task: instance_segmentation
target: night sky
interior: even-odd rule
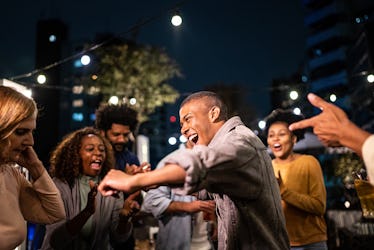
[[[284,1],[274,0],[264,1],[236,0],[224,1],[218,0],[160,1],[154,0],[120,1],[108,0],[104,1],[92,0],[62,0],[50,1],[37,0],[33,1],[7,1],[1,5],[0,26],[2,34],[0,42],[0,78],[6,78],[30,72],[34,69],[35,39],[36,23],[38,19],[59,18],[69,26],[69,39],[74,42],[79,41],[92,40],[98,32],[111,32],[115,34],[123,34],[138,22],[153,17],[158,18],[140,28],[137,41],[141,43],[165,48],[166,52],[180,65],[184,78],[171,82],[182,93],[203,89],[203,86],[219,82],[229,84],[241,84],[249,87],[250,100],[259,115],[266,115],[269,111],[269,102],[268,89],[272,79],[292,75],[303,61],[305,46],[305,29],[303,23],[303,11],[300,0],[290,0]],[[169,22],[171,8],[182,2],[179,11],[183,17],[183,25],[178,28],[173,27]]]

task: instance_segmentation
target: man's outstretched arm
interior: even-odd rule
[[[130,175],[126,174],[122,171],[118,170],[112,170],[108,172],[108,173],[101,182],[98,187],[98,191],[105,196],[115,195],[118,191],[122,191],[128,193],[132,193],[147,187],[172,184],[183,184],[185,179],[186,174],[185,170],[181,167],[175,164],[169,164],[164,167],[150,172],[135,174],[137,175]]]

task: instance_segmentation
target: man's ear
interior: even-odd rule
[[[209,114],[209,119],[213,122],[219,121],[218,120],[220,116],[220,108],[216,106],[214,106],[210,109]]]
[[[100,129],[99,131],[102,136],[105,137],[106,137],[105,132],[104,130]]]

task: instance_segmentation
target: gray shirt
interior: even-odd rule
[[[208,146],[196,145],[193,149],[174,154],[165,159],[165,163],[175,163],[183,167],[186,171],[185,187],[174,190],[182,194],[190,194],[199,190],[205,189],[212,194],[216,202],[218,223],[218,249],[289,249],[289,242],[286,230],[284,217],[281,206],[281,198],[278,185],[274,175],[270,157],[260,139],[248,128],[242,122],[239,117],[234,117],[225,122]]]
[[[66,228],[66,223],[80,213],[81,209],[80,188],[80,183],[78,178],[75,179],[74,187],[70,188],[68,184],[54,177],[54,181],[61,194],[62,200],[63,198],[67,219],[51,225],[46,225],[46,233],[41,250],[52,249],[67,249],[76,250],[81,249],[83,238],[82,240],[81,235],[73,237]],[[92,224],[94,231],[86,249],[99,250],[111,249],[110,243],[122,242],[128,239],[131,231],[122,235],[116,234],[116,229],[119,222],[119,213],[122,208],[124,203],[122,193],[120,194],[120,198],[108,197],[103,197],[99,191],[96,196],[96,202],[95,213],[91,216],[92,220]]]

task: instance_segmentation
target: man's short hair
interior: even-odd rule
[[[192,94],[185,98],[182,102],[180,106],[182,107],[189,102],[202,99],[206,99],[206,103],[208,108],[210,108],[214,106],[216,106],[220,108],[220,114],[219,118],[222,120],[227,120],[228,118],[228,109],[226,104],[225,104],[220,96],[214,92],[208,91],[201,91]]]
[[[96,128],[102,130],[106,131],[111,129],[113,123],[120,124],[125,126],[129,126],[130,130],[133,131],[136,129],[138,122],[137,116],[138,112],[131,108],[126,105],[116,105],[106,104],[99,107],[96,111],[96,119],[95,124]]]

